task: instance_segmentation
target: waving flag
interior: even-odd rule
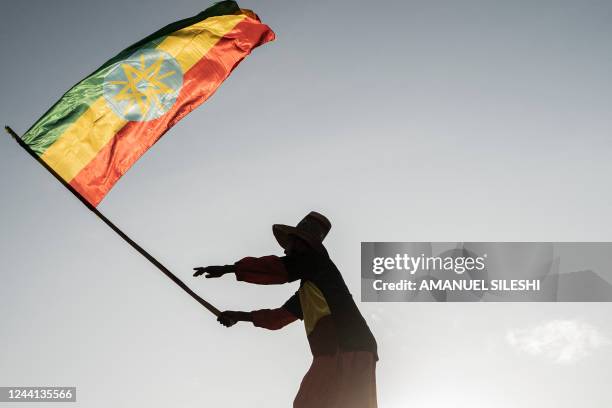
[[[274,34],[268,26],[263,24],[253,12],[242,9],[233,1],[223,1],[195,16],[169,25],[124,50],[71,89],[41,118],[23,136],[23,142],[88,202],[94,206],[100,202],[118,180],[170,127],[211,96],[237,65],[256,47],[274,39]]]

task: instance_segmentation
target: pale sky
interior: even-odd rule
[[[272,223],[296,224],[310,209],[325,213],[334,225],[325,243],[357,300],[360,292],[360,241],[612,241],[612,190],[608,187],[612,166],[612,3],[605,1],[375,1],[244,1],[239,5],[252,9],[277,32],[277,40],[254,51],[208,101],[176,125],[117,184],[98,208],[219,309],[251,309],[280,306],[298,284],[264,287],[237,283],[232,277],[216,281],[191,278],[192,266],[233,262],[246,255],[282,254],[271,233]],[[274,333],[242,324],[227,330],[103,224],[8,137],[0,137],[0,252],[2,256],[0,295],[0,386],[77,386],[77,401],[66,408],[176,407],[289,407],[311,359],[301,322]],[[380,407],[610,408],[611,404],[612,325],[610,304],[466,304],[358,303],[379,343],[378,387]],[[21,134],[66,91],[120,50],[170,22],[196,14],[210,4],[198,1],[34,1],[2,2],[0,33],[1,120]]]

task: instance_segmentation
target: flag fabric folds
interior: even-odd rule
[[[44,162],[95,207],[99,203],[123,174],[171,127],[192,110],[210,97],[238,64],[256,47],[274,39],[274,32],[251,11],[242,9],[233,1],[222,1],[193,17],[170,24],[121,52],[72,88],[23,135],[22,139]]]

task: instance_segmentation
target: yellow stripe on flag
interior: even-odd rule
[[[128,121],[115,114],[106,102],[105,97],[101,96],[69,127],[62,134],[45,152],[41,158],[65,180],[69,182],[85,167]],[[162,50],[173,56],[180,66],[184,74],[196,63],[222,38],[247,16],[245,15],[227,15],[210,18],[175,32],[168,36],[156,48]]]
[[[247,16],[244,15],[227,15],[208,19],[178,31],[167,37],[157,48],[166,52],[174,57],[181,67],[183,73],[187,72],[190,68],[206,54],[216,43],[230,31],[241,21]]]

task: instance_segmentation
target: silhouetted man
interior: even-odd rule
[[[277,330],[298,319],[303,320],[313,359],[311,366],[303,379],[293,404],[293,408],[373,408],[377,407],[376,394],[375,365],[378,359],[376,342],[364,319],[358,309],[340,273],[330,258],[322,242],[332,226],[329,220],[318,212],[311,212],[295,227],[277,224],[273,225],[273,233],[278,242],[285,250],[285,256],[246,257],[232,265],[200,267],[195,268],[194,276],[205,274],[206,278],[217,278],[229,273],[235,273],[237,280],[258,284],[280,284],[300,280],[300,288],[281,308],[256,310],[251,312],[227,311],[220,314],[217,320],[228,328],[238,321],[249,321],[258,327]]]

